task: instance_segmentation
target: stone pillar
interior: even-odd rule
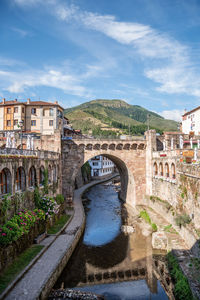
[[[145,131],[146,141],[147,141],[146,146],[146,194],[148,195],[152,195],[152,182],[153,170],[152,157],[153,151],[157,150],[156,147],[156,131],[154,130],[150,130],[146,132]]]

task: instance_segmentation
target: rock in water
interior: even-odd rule
[[[125,233],[130,234],[134,232],[135,232],[135,230],[133,226],[126,225],[122,225],[121,227],[121,231]]]
[[[59,289],[61,290],[56,290],[52,291],[48,298],[48,299],[55,300],[67,300],[71,299],[82,300],[103,300],[105,299],[103,296],[95,294],[90,292],[86,292],[77,290],[69,289]]]

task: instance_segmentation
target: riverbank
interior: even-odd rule
[[[3,299],[29,300],[42,299],[46,299],[49,292],[55,283],[72,254],[81,236],[84,229],[85,223],[85,215],[82,204],[81,197],[84,192],[88,189],[93,186],[107,181],[117,176],[117,173],[108,178],[101,180],[93,181],[77,190],[75,190],[74,195],[74,214],[70,222],[67,227],[55,240],[43,254],[36,262],[27,272],[24,276]]]

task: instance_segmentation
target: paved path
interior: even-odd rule
[[[84,229],[85,221],[85,216],[82,204],[81,197],[84,191],[92,186],[110,180],[118,175],[114,175],[109,178],[101,180],[92,181],[92,182],[82,187],[74,192],[74,215],[71,221],[63,234],[59,235],[53,243],[41,257],[37,261],[33,266],[16,285],[10,292],[5,299],[8,300],[28,300],[43,299],[46,297],[58,278],[70,257]]]

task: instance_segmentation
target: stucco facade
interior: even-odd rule
[[[0,115],[1,119],[0,124],[0,131],[18,131],[22,129],[19,126],[20,121],[23,121],[23,125],[22,130],[26,132],[33,132],[48,135],[54,134],[55,130],[60,130],[62,133],[63,127],[63,120],[64,118],[63,113],[63,109],[57,102],[53,103],[46,102],[42,101],[32,101],[29,99],[25,102],[20,102],[16,100],[12,101],[6,101],[4,98],[0,105]]]

